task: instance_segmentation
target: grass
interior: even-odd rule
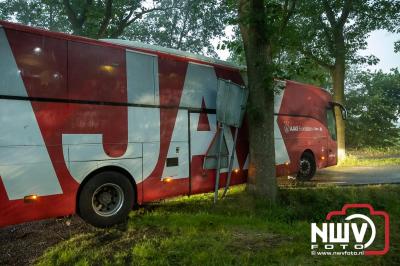
[[[389,147],[365,147],[356,149],[354,148],[349,150],[350,154],[365,158],[372,157],[376,157],[380,158],[383,157],[387,157],[400,156],[400,146],[393,146]]]
[[[372,167],[381,166],[385,166],[400,165],[400,146],[392,146],[394,147],[382,148],[374,148],[368,147],[360,149],[351,149],[347,151],[347,155],[345,159],[340,162],[338,166],[374,166]]]
[[[364,158],[349,154],[348,154],[345,159],[341,161],[338,165],[338,166],[343,167],[350,167],[355,166],[364,167],[368,166],[372,167],[387,166],[391,166],[400,165],[400,157],[396,158]]]
[[[378,257],[350,256],[345,257],[335,256],[310,256],[310,222],[322,222],[329,211],[341,209],[344,203],[372,203],[375,209],[385,210],[393,217],[400,217],[400,186],[380,185],[382,186],[305,189],[281,189],[279,195],[279,205],[273,205],[250,196],[244,190],[244,185],[232,188],[227,198],[219,202],[215,207],[212,203],[212,193],[188,197],[183,197],[148,206],[132,212],[127,223],[119,227],[103,230],[97,229],[93,232],[80,234],[51,248],[37,261],[37,265],[211,265],[388,265],[400,265],[400,238],[399,234],[400,222],[395,218],[391,219],[391,251],[387,255]]]

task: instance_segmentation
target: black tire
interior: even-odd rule
[[[85,221],[97,227],[108,227],[125,221],[135,202],[135,192],[131,182],[130,182],[126,176],[118,172],[106,171],[97,174],[89,179],[83,186],[80,192],[78,200],[78,213]]]
[[[316,166],[315,159],[312,153],[308,152],[304,152],[301,157],[300,159],[299,166],[299,171],[297,175],[297,179],[301,181],[307,181],[311,180],[314,176],[316,172]]]

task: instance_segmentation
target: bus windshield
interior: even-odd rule
[[[327,108],[327,124],[328,130],[330,135],[333,140],[337,140],[336,131],[336,121],[335,117],[334,110],[333,108],[329,108],[328,110]]]

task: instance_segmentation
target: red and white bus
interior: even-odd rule
[[[169,49],[118,40],[100,41],[58,33],[0,21],[0,227],[30,221],[78,213],[84,219],[95,226],[108,226],[122,221],[135,205],[175,196],[208,192],[214,189],[216,169],[202,169],[205,155],[217,132],[216,109],[217,82],[220,78],[244,86],[243,69],[230,63]],[[286,80],[284,90],[275,98],[275,132],[277,176],[296,174],[302,179],[310,179],[318,168],[335,165],[337,152],[335,120],[331,95],[320,88]],[[246,120],[239,133],[235,152],[231,184],[238,184],[246,182],[249,161]],[[228,148],[233,141],[232,130],[224,133]],[[227,169],[222,169],[220,186],[225,186]]]

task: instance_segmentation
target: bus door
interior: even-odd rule
[[[191,162],[190,169],[191,193],[208,192],[214,188],[214,182],[215,170],[209,170],[203,169],[203,165],[206,153],[212,142],[217,132],[217,125],[216,114],[203,110],[199,112],[195,111],[189,112],[190,138],[189,136],[190,156]]]

